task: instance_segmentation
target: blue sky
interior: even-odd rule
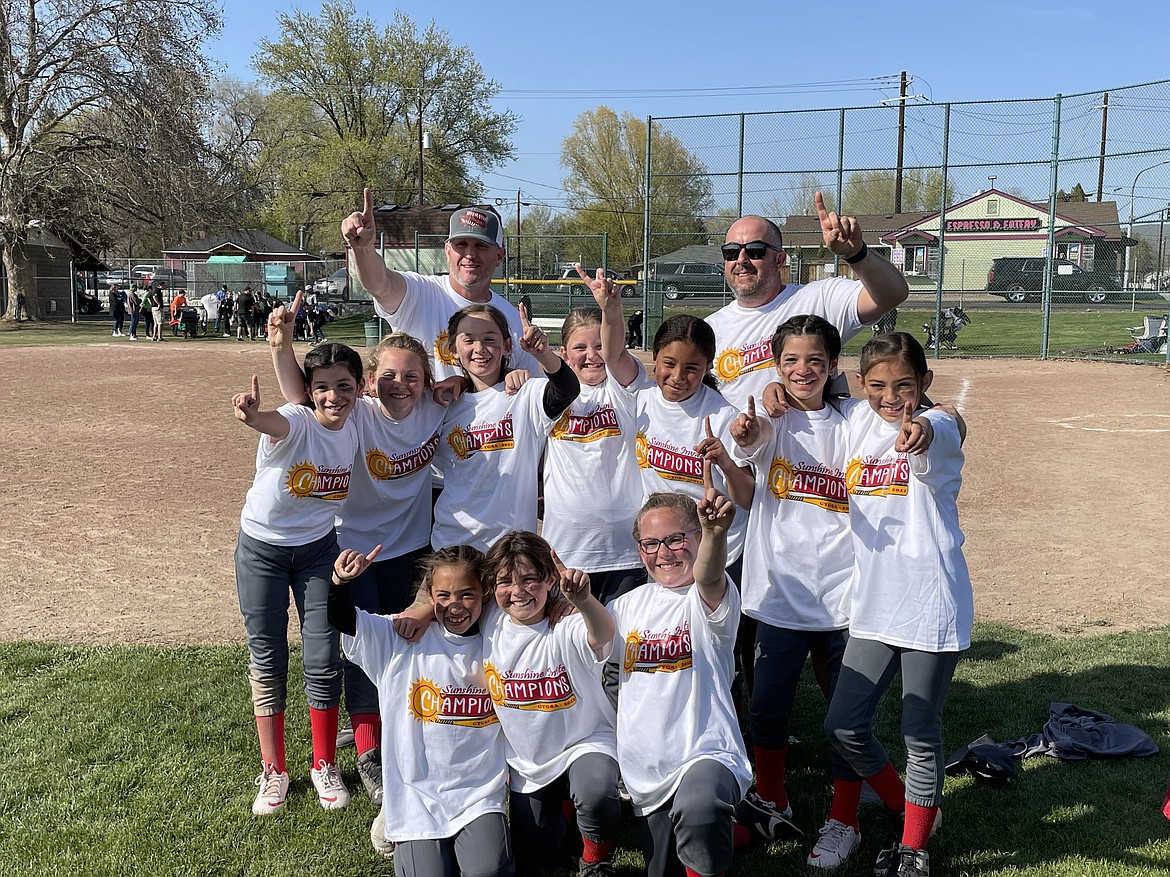
[[[485,70],[503,89],[497,105],[520,114],[515,161],[482,176],[490,197],[514,201],[518,187],[525,201],[564,205],[559,149],[577,114],[603,104],[639,117],[873,105],[897,94],[897,75],[904,69],[914,78],[910,90],[936,102],[1044,97],[1106,89],[1170,77],[1167,55],[1170,13],[1164,0],[1144,0],[1121,7],[1098,3],[985,0],[942,4],[805,3],[617,2],[601,0],[585,3],[451,1],[446,4],[403,2],[396,5],[422,27],[434,19],[457,43],[469,46]],[[257,77],[249,64],[259,37],[278,38],[277,14],[293,7],[267,0],[227,0],[224,32],[208,48],[228,74],[249,82]],[[1141,179],[1150,200],[1170,201],[1170,167],[1164,177],[1153,171]],[[357,10],[380,23],[388,22],[395,7],[356,0]],[[307,2],[298,7],[315,14],[321,6]]]

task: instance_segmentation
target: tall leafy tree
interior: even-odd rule
[[[846,179],[843,194],[843,209],[850,214],[875,214],[892,212],[895,200],[894,193],[896,177],[894,170],[875,170],[850,173]],[[909,168],[903,172],[902,211],[907,213],[936,211],[940,206],[940,199],[943,189],[943,178],[941,170]],[[946,201],[949,205],[953,200],[953,185],[948,181],[946,185]]]
[[[353,208],[354,194],[367,184],[381,203],[418,203],[419,197],[420,135],[430,134],[431,147],[422,154],[423,203],[473,202],[482,199],[483,188],[476,174],[511,158],[518,117],[510,111],[498,112],[490,106],[500,87],[488,78],[468,47],[454,45],[449,35],[432,22],[423,31],[404,13],[396,11],[390,24],[379,28],[371,18],[358,15],[351,0],[324,3],[316,16],[299,10],[279,15],[280,38],[260,41],[253,65],[282,107],[288,123],[281,137],[268,144],[266,162],[274,171],[275,211],[286,224],[302,223],[306,215],[344,214]],[[311,208],[307,201],[318,192]]]
[[[199,52],[202,42],[222,25],[217,11],[193,0],[160,0],[147,4],[131,0],[77,0],[73,3],[0,1],[0,49],[4,74],[0,79],[0,244],[9,287],[5,319],[15,319],[18,297],[22,297],[32,318],[40,316],[34,269],[28,252],[29,226],[39,224],[67,237],[81,237],[94,246],[109,242],[111,228],[124,227],[127,214],[146,205],[126,201],[125,181],[140,181],[159,163],[146,157],[162,144],[172,165],[167,172],[174,181],[192,181],[193,145],[199,143],[198,116],[191,111],[208,68]]]
[[[609,234],[609,263],[627,266],[641,262],[645,204],[646,122],[626,112],[619,117],[612,109],[602,106],[579,115],[574,121],[573,132],[562,143],[561,164],[569,171],[563,182],[570,207],[576,211],[573,223],[579,234]],[[714,212],[711,179],[705,166],[674,134],[655,126],[651,135],[651,216],[657,239],[666,250],[706,240],[705,216]]]

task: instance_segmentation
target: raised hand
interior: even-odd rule
[[[344,240],[352,247],[370,247],[376,243],[376,228],[375,224],[371,190],[367,186],[363,191],[363,209],[352,213],[341,222],[341,233]]]
[[[904,406],[902,422],[895,443],[895,452],[918,455],[924,453],[929,447],[933,437],[933,433],[929,426],[927,421],[913,421],[914,403],[907,401]]]
[[[520,343],[521,348],[538,357],[548,350],[548,338],[544,332],[530,323],[526,306],[522,302],[519,306],[519,312],[521,320],[522,332]]]
[[[705,461],[717,464],[726,469],[726,468],[734,465],[722,441],[713,434],[710,421],[710,414],[704,418],[705,437],[695,447],[695,451],[703,457]]]
[[[849,258],[860,252],[863,242],[862,231],[855,216],[841,216],[834,212],[827,212],[821,192],[815,192],[814,199],[825,246],[835,254],[844,258]]]
[[[703,476],[704,494],[697,504],[698,517],[704,533],[715,534],[726,533],[735,515],[735,505],[714,487],[710,461],[704,458],[703,467]]]
[[[508,396],[513,396],[517,394],[522,386],[532,377],[530,372],[526,369],[511,369],[505,376],[505,394]]]
[[[349,582],[361,575],[380,554],[383,545],[378,544],[366,555],[352,549],[343,549],[334,563],[334,577],[336,581]]]
[[[604,311],[607,306],[616,302],[620,305],[621,295],[613,280],[606,278],[603,269],[597,268],[595,278],[589,278],[579,263],[574,266],[579,277],[586,282],[598,306]]]
[[[736,444],[742,447],[751,447],[759,440],[760,428],[756,413],[754,396],[749,395],[748,400],[747,410],[739,414],[730,426],[730,433]]]
[[[259,384],[257,375],[252,375],[250,392],[237,393],[231,398],[236,418],[248,425],[253,423],[260,406],[260,397]]]
[[[281,347],[291,337],[295,337],[295,324],[296,316],[300,309],[304,292],[298,290],[291,304],[287,306],[281,305],[275,308],[269,315],[267,322],[268,343],[272,347]],[[286,330],[291,333],[286,335]]]
[[[553,562],[559,575],[559,583],[562,594],[575,606],[579,608],[590,596],[590,577],[582,570],[566,567],[560,559],[554,549],[551,553]]]

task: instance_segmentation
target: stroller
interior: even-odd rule
[[[188,305],[180,308],[175,317],[171,322],[172,335],[181,335],[185,338],[195,338],[206,331],[206,324],[201,320],[200,310],[193,306]]]
[[[937,327],[934,322],[922,324],[927,338],[924,347],[934,347],[936,335],[939,343],[942,347],[952,350],[956,349],[956,340],[958,332],[972,322],[960,306],[955,306],[941,310],[941,326]]]

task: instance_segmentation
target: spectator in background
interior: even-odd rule
[[[161,284],[155,284],[148,296],[150,303],[153,321],[151,332],[151,340],[161,342],[165,340],[163,336],[163,327],[166,322],[164,318],[164,298]]]
[[[230,298],[231,294],[225,282],[214,294],[218,304],[214,333],[217,337],[221,332],[221,325],[224,337],[228,337],[228,331],[230,319],[230,308],[225,312],[223,305],[224,301]]]
[[[236,340],[253,340],[255,332],[254,317],[254,312],[256,301],[250,286],[245,286],[238,297],[235,305],[236,321]]]
[[[128,337],[130,341],[137,341],[137,329],[141,318],[142,306],[141,299],[136,289],[130,288],[127,293],[127,305],[130,316],[130,323]]]
[[[108,297],[109,297],[108,305],[113,319],[113,336],[122,336],[122,330],[125,318],[126,310],[125,299],[117,283],[111,283],[109,289]]]

